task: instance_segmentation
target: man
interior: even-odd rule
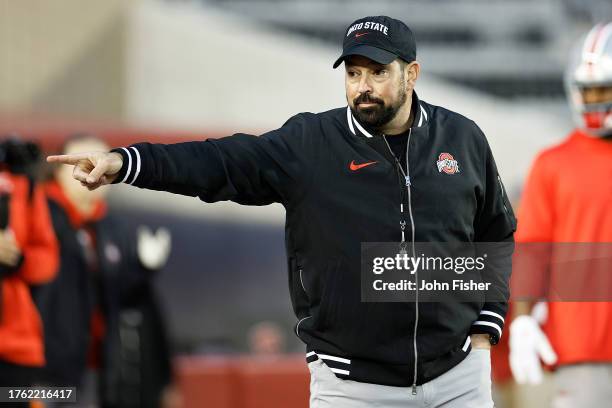
[[[612,159],[612,23],[596,25],[589,33],[567,69],[566,82],[570,101],[578,126],[565,141],[540,153],[534,163],[527,181],[520,209],[520,226],[517,232],[517,240],[526,243],[581,243],[581,247],[601,252],[604,243],[612,243],[612,215],[610,208],[612,177],[610,166]],[[538,384],[542,379],[541,359],[548,364],[556,363],[554,407],[596,407],[609,405],[612,398],[610,379],[612,375],[612,304],[593,297],[596,287],[581,295],[582,302],[548,302],[548,318],[543,332],[535,318],[530,316],[529,304],[517,303],[517,316],[510,327],[510,364],[517,383]],[[567,288],[556,286],[548,289],[560,265],[543,262],[544,289],[558,292]],[[562,281],[572,286],[579,285],[590,277],[574,275],[573,271],[566,269]],[[555,244],[555,252],[565,253],[578,246]],[[597,272],[593,263],[588,269],[589,276]],[[597,280],[597,289],[610,283]],[[576,276],[580,281],[572,280],[571,276]],[[608,245],[605,253],[611,253]],[[609,263],[606,268],[609,277]]]
[[[164,265],[169,249],[169,234],[165,238],[143,233],[138,236],[126,229],[123,222],[107,213],[106,196],[108,188],[89,191],[74,180],[68,167],[60,166],[55,169],[54,179],[44,184],[54,229],[60,245],[60,266],[57,278],[48,284],[36,287],[33,293],[44,324],[47,363],[44,370],[43,383],[55,386],[77,386],[79,390],[79,402],[84,405],[98,401],[104,406],[159,406],[162,390],[170,381],[170,364],[164,329],[150,283],[155,271]],[[85,150],[108,150],[108,145],[96,137],[86,134],[78,134],[68,138],[61,152],[67,154]],[[139,338],[137,344],[126,339]]]
[[[31,285],[47,282],[55,277],[58,262],[58,249],[43,192],[39,186],[34,183],[33,164],[40,159],[37,147],[30,143],[23,142],[17,139],[7,139],[0,144],[0,339],[0,386],[29,386],[33,384],[38,370],[45,362],[42,325],[40,317],[30,293]]]
[[[286,210],[286,241],[291,299],[297,319],[295,334],[307,344],[307,359],[311,373],[311,407],[415,407],[419,406],[491,407],[489,342],[496,343],[502,332],[506,302],[426,303],[367,303],[360,300],[360,243],[365,242],[399,242],[404,246],[419,241],[511,241],[515,223],[484,135],[472,121],[450,111],[420,101],[413,89],[419,74],[414,37],[406,24],[385,16],[359,18],[347,29],[342,54],[333,67],[345,63],[345,84],[348,106],[319,114],[301,113],[288,120],[281,128],[258,137],[240,134],[216,140],[168,145],[139,144],[107,153],[95,152],[48,158],[52,161],[75,165],[73,176],[91,190],[108,183],[125,182],[139,187],[195,196],[206,202],[229,200],[249,205],[283,204]],[[501,271],[495,292],[507,298],[507,275]]]

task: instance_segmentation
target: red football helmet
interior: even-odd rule
[[[612,23],[599,24],[592,28],[573,56],[566,73],[566,85],[571,106],[578,124],[590,134],[603,136],[612,134]]]

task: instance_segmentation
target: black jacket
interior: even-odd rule
[[[60,267],[57,278],[47,284],[33,287],[32,293],[41,315],[44,328],[46,364],[41,374],[40,383],[56,386],[80,386],[87,367],[88,352],[91,341],[91,314],[96,309],[102,313],[104,321],[104,332],[100,352],[99,383],[100,403],[102,407],[157,406],[161,390],[170,380],[169,352],[161,319],[149,282],[154,272],[142,267],[137,254],[136,236],[125,228],[123,223],[111,216],[106,216],[77,228],[71,222],[65,203],[50,197],[48,201],[55,232],[60,244]],[[87,259],[87,251],[82,243],[86,228],[95,236],[95,268]],[[137,350],[133,350],[134,337],[140,338]]]
[[[383,137],[371,133],[355,120],[347,106],[319,114],[301,113],[291,118],[281,128],[259,136],[239,134],[221,139],[165,145],[144,143],[113,150],[123,155],[124,165],[115,182],[126,182],[138,187],[195,196],[206,202],[229,200],[249,205],[283,204],[286,210],[286,245],[291,299],[298,321],[294,331],[307,345],[307,360],[321,358],[340,378],[397,386],[421,384],[439,376],[462,360],[470,352],[469,333],[490,333],[496,342],[501,335],[507,302],[426,303],[418,305],[414,303],[365,303],[360,300],[360,243],[365,242],[399,242],[400,224],[407,225],[406,239],[418,242],[485,242],[512,241],[516,223],[505,194],[486,138],[474,122],[448,110],[422,102],[414,95],[415,118],[408,145],[409,184],[402,177]],[[509,268],[499,268],[495,281],[496,298],[508,299]],[[451,153],[459,163],[460,173],[450,176],[437,167],[441,153]],[[372,161],[377,163],[354,171],[357,165]],[[452,206],[445,203],[444,197],[452,197]]]

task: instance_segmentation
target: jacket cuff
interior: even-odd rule
[[[133,184],[137,179],[140,173],[141,167],[141,156],[139,151],[134,145],[129,147],[123,147],[112,149],[110,152],[118,153],[122,156],[123,164],[121,169],[112,184],[124,183]]]
[[[489,334],[491,344],[494,345],[498,343],[502,335],[505,321],[505,316],[506,312],[504,308],[497,304],[492,304],[486,303],[481,311],[477,320],[473,322],[470,330],[470,334]]]

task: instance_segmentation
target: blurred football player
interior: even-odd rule
[[[566,83],[570,104],[577,122],[577,128],[560,144],[540,153],[532,167],[520,206],[517,241],[524,243],[612,243],[612,212],[610,206],[612,195],[612,80],[612,23],[597,25],[589,32],[569,64],[566,75]],[[510,328],[510,365],[517,383],[537,384],[543,379],[541,361],[547,364],[556,364],[553,407],[593,407],[608,406],[612,400],[612,302],[548,302],[548,318],[542,328],[527,304],[517,304],[517,316]]]

